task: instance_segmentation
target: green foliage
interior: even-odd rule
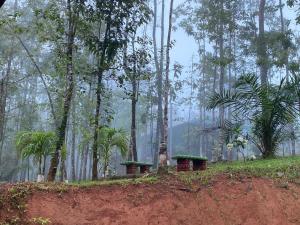
[[[235,118],[239,121],[245,121],[245,118],[250,120],[253,125],[252,129],[253,137],[251,140],[260,150],[264,157],[273,157],[280,143],[290,137],[287,128],[287,126],[293,122],[298,114],[295,103],[297,102],[295,87],[299,87],[299,81],[297,80],[291,83],[287,83],[283,78],[279,85],[261,85],[255,75],[251,74],[247,74],[240,77],[235,84],[236,92],[226,91],[222,93],[214,93],[208,104],[208,108],[211,109],[221,106],[230,107],[237,113],[235,114],[243,118]]]
[[[41,175],[41,169],[42,159],[53,153],[55,146],[56,141],[56,137],[55,133],[51,132],[36,131],[34,132],[19,132],[16,137],[16,146],[17,150],[21,153],[22,157],[27,158],[31,156],[35,156],[33,157],[38,161],[39,165],[39,172]]]
[[[300,6],[300,1],[298,0],[287,0],[287,5],[291,7],[297,6],[298,7],[297,12],[297,14],[296,21],[298,25],[300,22],[299,10]]]
[[[111,153],[114,147],[116,147],[120,152],[123,157],[125,157],[128,151],[128,138],[125,131],[121,130],[117,130],[117,129],[104,126],[98,130],[98,137],[99,135],[98,142],[98,146],[100,146],[101,152],[100,154],[102,158],[104,167],[104,173],[105,173],[108,166],[111,155]]]
[[[103,71],[109,68],[116,56],[119,50],[126,44],[128,36],[136,31],[138,27],[150,20],[150,9],[145,1],[141,0],[120,1],[116,0],[112,0],[110,1],[105,1],[87,2],[87,7],[83,8],[83,13],[86,19],[89,23],[82,33],[82,37],[90,51],[101,59],[101,65],[99,65]],[[103,31],[104,37],[99,37],[98,32],[95,32],[95,25],[99,31]]]

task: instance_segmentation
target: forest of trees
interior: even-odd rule
[[[210,161],[237,160],[244,156],[254,155],[265,158],[277,155],[296,155],[299,144],[300,81],[299,70],[299,53],[300,38],[298,30],[298,18],[299,1],[268,0],[95,0],[7,0],[0,10],[0,181],[27,181],[36,179],[37,174],[44,174],[48,181],[61,180],[96,180],[109,170],[114,174],[122,174],[124,169],[120,164],[123,160],[151,162],[155,168],[163,168],[174,154],[181,153],[207,157]],[[190,55],[183,55],[190,63],[178,62],[174,52],[178,46],[190,49]],[[175,38],[178,33],[185,35],[186,43],[181,43]]]

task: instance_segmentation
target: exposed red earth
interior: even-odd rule
[[[165,181],[154,184],[143,184],[122,186],[118,185],[88,187],[90,188],[71,188],[65,192],[56,192],[34,191],[27,199],[26,211],[24,215],[28,221],[33,218],[48,218],[52,224],[79,225],[106,225],[110,224],[135,225],[153,224],[168,225],[198,225],[277,225],[300,224],[300,186],[296,184],[281,184],[268,179],[254,178],[231,179],[222,175],[209,186],[204,187],[195,185],[188,187],[178,182]],[[0,225],[3,220],[3,207],[0,219]]]

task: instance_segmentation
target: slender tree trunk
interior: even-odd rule
[[[151,88],[151,84],[149,84],[150,86],[150,149],[152,158],[154,159],[153,144],[154,128],[154,123],[153,106],[153,97]]]
[[[30,59],[38,72],[40,78],[42,82],[46,92],[48,98],[51,111],[52,116],[56,127],[58,130],[58,119],[56,115],[53,102],[49,89],[43,76],[43,74],[40,68],[36,62],[33,56],[23,41],[19,36],[16,36],[16,37],[19,41]]]
[[[281,33],[284,35],[286,30],[284,22],[283,9],[283,7],[282,0],[279,0],[280,12],[281,29]],[[286,77],[288,83],[289,81],[289,71],[288,67],[289,61],[289,49],[287,48],[283,49],[285,50],[285,56],[286,72]]]
[[[98,78],[97,88],[96,92],[97,98],[96,108],[94,129],[94,133],[93,151],[93,159],[92,174],[92,178],[93,180],[97,180],[98,178],[98,144],[98,134],[100,115],[101,98],[102,88],[102,79],[103,75],[102,71],[99,71]]]
[[[170,92],[170,126],[169,130],[170,132],[168,136],[169,151],[169,155],[172,156],[173,154],[173,108],[172,95]]]
[[[8,67],[7,74],[4,79],[0,80],[0,164],[1,166],[2,156],[3,146],[4,142],[5,130],[6,117],[6,113],[7,97],[8,85],[10,70],[11,61],[9,61]]]
[[[84,147],[83,160],[83,166],[82,179],[85,180],[86,180],[87,176],[87,168],[88,156],[89,148],[89,144],[86,144],[88,145]]]
[[[137,82],[134,78],[132,81],[132,88],[131,107],[131,151],[130,160],[137,161],[138,161],[137,153],[136,136],[136,113],[137,95]]]
[[[206,58],[206,41],[203,37],[203,43],[202,66],[202,88],[200,96],[201,96],[201,100],[204,99],[205,99],[206,93],[206,84],[205,80],[206,72],[206,64],[205,66]],[[200,144],[201,142],[200,149],[200,156],[207,156],[206,147],[207,140],[206,135],[207,134],[203,134],[199,137],[201,138]],[[204,129],[205,129],[206,125],[206,110],[203,104],[202,103],[200,107],[201,119],[202,123],[201,124],[201,128]],[[204,38],[205,37],[205,33],[203,31],[203,36]],[[199,45],[199,51],[201,48],[199,43]],[[199,54],[199,57],[201,57],[201,54]],[[202,107],[202,111],[201,109]]]
[[[158,52],[156,39],[156,35],[157,17],[157,0],[154,0],[154,11],[153,30],[153,34],[152,32],[153,38],[154,54],[154,58],[156,70],[157,82],[160,75],[160,67],[158,57]],[[157,118],[156,135],[155,139],[154,158],[154,167],[156,168],[158,164],[158,158],[159,142],[160,132],[159,115],[159,111],[157,114]],[[159,106],[159,103],[158,104]]]
[[[220,72],[219,89],[219,93],[223,93],[224,91],[225,70],[225,62],[224,42],[224,24],[222,18],[220,20],[220,32],[219,36],[220,62]],[[224,106],[221,106],[219,110],[219,116],[221,128],[222,128],[224,123],[225,117],[225,110]],[[220,147],[221,155],[219,156],[219,160],[222,160],[223,156],[224,146],[223,140],[220,140]],[[221,9],[222,15],[224,12],[224,4],[223,0],[221,0]]]
[[[39,166],[38,169],[39,167],[38,171],[39,169],[39,174],[42,174],[42,156],[40,156],[39,159]]]
[[[166,145],[166,147],[165,151],[161,153],[161,154],[165,155],[165,159],[162,163],[164,164],[160,166],[167,166],[168,152],[168,129],[169,125],[168,112],[169,103],[170,83],[169,77],[170,71],[170,58],[171,42],[172,26],[172,22],[173,10],[174,0],[171,0],[170,5],[169,20],[168,35],[167,40],[166,59],[166,75],[165,80],[164,105],[164,119],[163,123],[164,129],[163,135],[164,133],[163,141]]]
[[[64,98],[64,102],[62,118],[61,123],[57,130],[58,138],[56,145],[56,148],[51,160],[48,177],[48,181],[54,181],[56,174],[59,161],[59,155],[61,151],[63,145],[65,141],[65,137],[68,118],[71,105],[74,87],[73,63],[73,50],[74,46],[75,28],[74,20],[72,14],[71,4],[71,0],[68,0],[68,13],[69,18],[67,41],[67,51],[66,53],[68,61],[67,64],[67,88],[66,93]]]
[[[228,67],[228,70],[229,90],[233,89],[232,88],[232,64],[230,63]],[[229,42],[230,55],[232,55],[233,55],[235,59],[235,55],[231,53],[234,51],[233,50],[232,44],[233,40],[233,35],[234,34],[230,33]],[[233,159],[233,151],[228,151],[227,149],[227,159],[228,161],[232,161]],[[232,121],[232,110],[230,107],[228,110],[228,119],[231,123]]]
[[[108,42],[110,33],[111,20],[111,14],[113,9],[111,7],[109,15],[109,20],[106,25],[104,39],[102,43],[101,54],[99,58],[98,59],[98,74],[97,79],[96,100],[96,111],[94,119],[95,120],[94,129],[94,134],[92,150],[93,159],[92,168],[92,180],[97,180],[98,178],[98,164],[99,160],[98,155],[98,131],[100,124],[100,108],[101,104],[102,84],[103,74],[105,70],[105,58],[106,50],[108,46]],[[101,24],[100,22],[98,33],[98,38],[100,41],[101,35]],[[98,47],[98,51],[100,51],[100,44]]]
[[[261,82],[264,86],[265,85],[268,83],[268,61],[267,50],[265,34],[265,10],[266,0],[260,0],[259,11],[259,28],[258,43],[257,48],[258,46],[257,54],[258,52],[258,61],[260,68],[260,74]]]
[[[43,157],[43,173],[42,173],[45,177],[46,163],[47,157],[45,154]],[[29,177],[28,178],[29,180]]]
[[[213,85],[212,89],[214,89],[211,91],[215,92],[217,89],[217,65],[215,65],[214,70]],[[214,127],[216,124],[216,118],[215,111],[213,108],[212,113],[212,117]],[[217,42],[216,45],[214,52],[214,56],[217,57]]]
[[[157,124],[157,128],[160,132],[159,131],[160,136],[160,138],[158,134],[158,140],[157,138],[159,149],[158,147],[159,155],[159,168],[162,168],[167,162],[166,154],[167,150],[166,144],[164,141],[164,135],[163,114],[163,80],[164,60],[164,37],[165,27],[164,23],[165,13],[165,0],[162,0],[161,22],[161,43],[160,66],[160,70],[157,77],[157,82],[158,102],[158,107]],[[161,169],[159,172],[162,171]]]
[[[192,68],[190,80],[190,96],[189,100],[188,117],[188,122],[187,126],[188,124],[187,139],[187,146],[188,150],[187,148],[189,155],[191,152],[191,140],[190,142],[191,138],[190,135],[191,117],[192,105],[193,91],[193,87],[194,79],[193,81],[194,65],[194,56],[192,56]]]
[[[89,155],[89,151],[90,143],[88,142],[83,148],[83,157],[82,168],[83,166],[82,175],[82,179],[85,180],[87,179],[87,167]],[[93,100],[92,93],[92,84],[90,81],[89,85],[88,100],[91,101]],[[85,129],[88,130],[89,130],[89,126],[90,128],[88,117],[86,119],[85,125]]]
[[[285,28],[283,12],[283,7],[282,0],[279,0],[280,12],[281,30],[281,32],[284,36],[285,32],[286,28]],[[286,76],[286,79],[288,83],[289,81],[289,71],[288,67],[289,61],[289,48],[285,48],[284,50],[285,58]],[[294,137],[291,141],[292,147],[292,155],[295,156],[296,152],[296,148],[295,150],[296,144],[296,140]],[[295,129],[293,124],[290,124],[289,127],[289,129],[293,136],[295,136]]]
[[[130,99],[131,99],[131,131],[130,146],[128,158],[129,161],[138,161],[137,150],[136,123],[136,107],[138,100],[139,88],[138,74],[136,61],[133,62],[133,69],[132,71],[128,73],[128,61],[127,52],[128,48],[127,43],[124,47],[124,62],[123,62],[125,70],[127,74],[130,79],[131,87],[132,87]],[[132,38],[132,43],[131,41],[133,55],[136,55],[135,46],[135,34]],[[127,36],[126,39],[128,38]]]
[[[71,177],[72,181],[75,181],[76,179],[76,174],[75,167],[76,169],[75,160],[76,138],[76,118],[75,113],[76,115],[75,98],[75,94],[73,98],[72,115],[72,138],[71,155]]]

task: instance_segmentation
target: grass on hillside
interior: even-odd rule
[[[192,172],[184,172],[176,173],[170,172],[175,175],[170,178],[178,179],[189,185],[199,181],[202,184],[209,184],[212,179],[216,176],[222,174],[232,175],[233,179],[237,175],[256,177],[265,177],[274,179],[278,179],[286,181],[293,181],[300,184],[300,156],[295,157],[287,157],[274,159],[249,161],[245,162],[239,161],[222,163],[210,164],[206,171]],[[130,185],[148,183],[146,184],[151,184],[163,181],[163,179],[155,175],[142,176],[144,177],[105,180],[99,181],[88,181],[77,183],[63,184],[65,183],[22,183],[11,186],[5,193],[0,193],[0,211],[1,208],[12,212],[16,210],[17,214],[15,218],[21,221],[19,224],[25,224],[22,219],[26,208],[26,197],[35,190],[46,191],[53,191],[61,193],[68,191],[71,188],[84,188],[107,185]],[[16,224],[14,219],[10,224]]]
[[[213,164],[209,164],[207,171],[192,172],[188,172],[172,173],[182,181],[187,184],[191,184],[195,181],[200,181],[200,183],[205,185],[209,183],[215,176],[222,174],[231,174],[232,176],[239,175],[258,177],[264,177],[274,179],[283,179],[289,181],[293,181],[300,180],[300,156],[294,157],[281,157],[274,159],[264,159],[242,162],[244,161],[222,162]],[[139,184],[146,183],[151,184],[155,183],[160,182],[160,178],[155,175],[150,175],[148,176],[130,179],[126,178],[122,179],[110,179],[99,181],[90,181],[76,182],[63,186],[66,188],[70,186],[73,187],[83,188],[88,187],[108,185],[121,185]]]
[[[183,182],[190,184],[195,181],[199,181],[203,184],[208,184],[211,179],[216,176],[222,174],[241,175],[259,177],[265,177],[275,179],[284,179],[290,181],[296,181],[300,183],[300,155],[295,157],[281,157],[274,159],[270,159],[250,161],[242,162],[244,161],[222,162],[213,164],[209,164],[208,169],[205,171],[172,173]],[[29,184],[25,183],[24,184],[20,183],[12,187],[10,191],[14,191],[18,187],[23,187],[29,190],[36,189],[42,191],[50,191],[65,192],[71,187],[80,188],[84,188],[96,186],[115,185],[132,185],[146,183],[151,184],[160,182],[160,177],[154,174],[147,176],[132,178],[109,179],[98,181],[89,181],[75,182],[67,184],[61,183],[33,183]]]
[[[281,157],[274,159],[263,159],[252,161],[247,161],[245,162],[241,161],[227,162],[221,163],[211,164],[206,171],[194,172],[182,173],[182,172],[178,175],[181,180],[187,183],[191,183],[194,181],[201,181],[201,183],[206,184],[215,176],[219,174],[231,174],[233,175],[238,174],[242,174],[248,176],[261,177],[265,177],[275,179],[279,178],[284,179],[290,181],[294,181],[300,178],[300,155],[295,157]]]
[[[72,186],[82,188],[95,186],[114,185],[121,185],[140,184],[147,183],[151,184],[155,183],[159,180],[157,176],[144,176],[146,177],[133,178],[127,179],[129,178],[120,179],[116,179],[108,180],[110,179],[99,181],[90,181],[76,182],[68,184],[70,186]]]

